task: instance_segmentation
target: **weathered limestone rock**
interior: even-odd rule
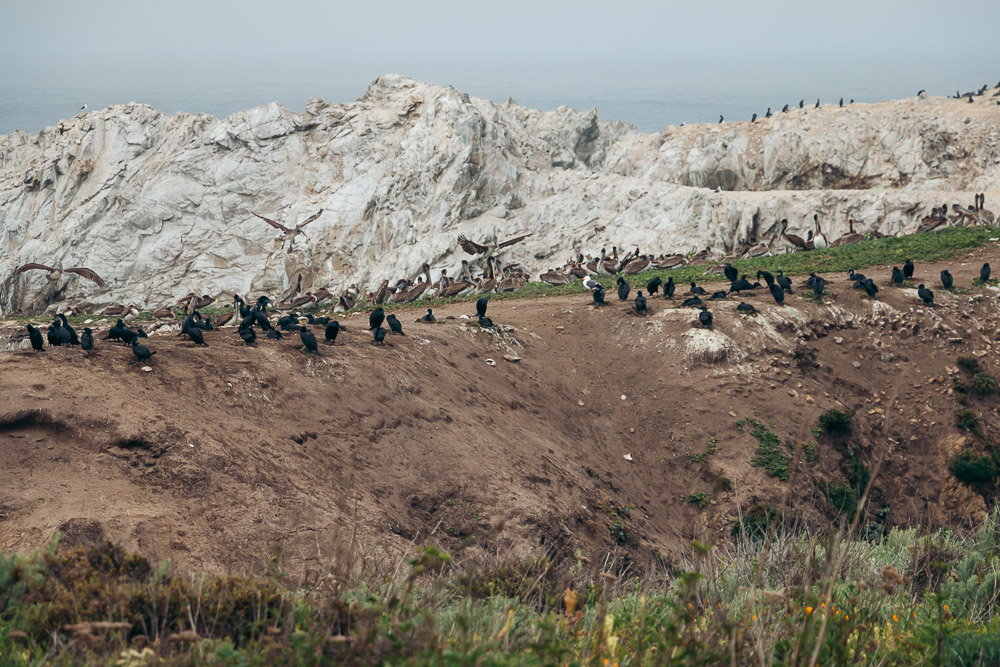
[[[369,289],[383,279],[414,275],[423,262],[454,275],[465,256],[455,242],[460,232],[476,239],[532,231],[531,239],[506,251],[504,258],[535,272],[557,266],[576,253],[595,254],[611,244],[654,252],[684,252],[711,246],[723,251],[744,242],[755,228],[759,241],[774,241],[781,218],[790,220],[790,231],[803,234],[818,212],[831,239],[845,232],[848,218],[888,234],[912,230],[934,204],[972,201],[972,192],[984,191],[991,202],[1000,185],[1000,107],[929,98],[791,111],[765,121],[672,127],[650,136],[622,123],[599,123],[596,112],[560,108],[549,113],[473,98],[454,89],[389,75],[376,79],[357,102],[335,106],[313,97],[301,115],[272,103],[222,119],[181,113],[171,116],[135,103],[82,114],[32,136],[23,132],[0,137],[0,278],[26,261],[93,268],[109,282],[103,289],[74,277],[52,285],[37,271],[3,284],[0,309],[36,310],[69,300],[130,303],[146,308],[170,303],[186,293],[277,292],[302,272],[305,289],[324,286],[337,291],[352,282]],[[251,209],[292,226],[322,207],[324,214],[292,242],[279,240],[277,231],[251,215]]]

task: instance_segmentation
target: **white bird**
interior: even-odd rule
[[[597,288],[600,284],[595,280],[591,277],[586,277],[588,278],[581,279],[584,287],[589,290],[593,290]]]
[[[80,108],[81,111],[86,111],[88,107],[88,106],[85,102]]]

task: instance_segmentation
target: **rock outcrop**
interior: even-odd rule
[[[577,252],[592,254],[611,244],[654,252],[684,252],[711,246],[723,252],[754,236],[764,243],[775,240],[778,220],[788,218],[791,232],[803,232],[818,212],[830,238],[845,233],[849,216],[860,222],[859,232],[874,229],[890,234],[912,230],[934,205],[972,202],[972,192],[987,192],[987,208],[1000,188],[1000,112],[989,92],[974,101],[924,97],[866,105],[797,110],[759,121],[673,127],[651,136],[623,123],[600,123],[596,111],[538,111],[474,98],[456,90],[390,75],[377,78],[358,101],[341,105],[311,99],[302,115],[273,103],[220,119],[202,115],[165,115],[145,105],[127,104],[79,115],[34,135],[19,132],[0,137],[0,275],[9,277],[15,267],[29,260],[55,266],[89,266],[107,279],[104,289],[75,277],[51,283],[38,271],[4,282],[0,309],[38,310],[70,300],[132,303],[144,308],[167,304],[192,291],[214,295],[280,290],[302,272],[304,289],[325,286],[336,291],[353,282],[368,289],[383,279],[415,275],[424,261],[453,275],[465,256],[455,242],[461,232],[475,239],[530,231],[534,236],[504,254],[534,273],[560,264]],[[294,240],[281,242],[277,231],[251,215],[252,210],[292,226],[322,207],[325,213]]]

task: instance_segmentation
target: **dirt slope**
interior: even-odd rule
[[[198,348],[172,334],[152,335],[152,373],[132,363],[131,350],[101,342],[93,359],[71,349],[0,352],[0,549],[42,546],[58,528],[70,544],[105,537],[187,568],[212,571],[260,570],[275,555],[295,577],[320,568],[356,538],[366,553],[396,557],[412,544],[437,543],[459,556],[526,554],[540,549],[564,557],[576,549],[615,568],[647,568],[654,552],[671,559],[689,539],[725,540],[740,510],[756,504],[780,505],[790,485],[789,515],[822,524],[835,514],[822,485],[843,482],[849,457],[860,457],[871,470],[887,455],[873,488],[871,521],[878,524],[958,524],[984,512],[984,496],[956,483],[946,469],[951,455],[980,442],[954,426],[960,399],[989,425],[997,421],[995,398],[956,394],[951,388],[959,355],[976,355],[986,372],[996,375],[997,296],[988,286],[948,295],[939,285],[940,266],[918,266],[915,279],[933,284],[939,305],[924,308],[913,289],[884,287],[876,304],[836,274],[825,305],[790,296],[780,310],[763,290],[745,298],[762,312],[757,318],[736,315],[737,298],[714,303],[715,331],[697,329],[695,312],[654,296],[649,317],[634,316],[619,302],[596,312],[581,295],[495,302],[489,312],[503,330],[483,331],[458,318],[473,311],[470,303],[436,309],[440,324],[415,324],[416,311],[401,312],[406,334],[380,349],[371,346],[364,315],[344,318],[349,331],[320,357],[302,355],[296,336],[246,349],[231,328],[207,334],[209,348]],[[798,453],[792,482],[783,483],[750,464],[759,445],[742,419],[759,419]],[[834,407],[856,411],[851,438],[813,437],[820,413]],[[984,260],[1000,266],[996,247],[948,263],[958,285],[968,287]],[[816,459],[806,460],[799,445],[816,440]],[[886,284],[889,270],[865,270]],[[704,509],[686,499],[705,492]]]

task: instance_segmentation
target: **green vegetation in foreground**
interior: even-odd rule
[[[1000,554],[997,510],[975,532],[961,535],[946,530],[920,537],[915,530],[894,529],[878,540],[843,540],[840,533],[818,536],[779,530],[768,539],[737,540],[727,550],[694,543],[680,563],[661,578],[610,579],[585,569],[580,553],[560,569],[544,558],[463,569],[431,546],[404,564],[399,580],[334,571],[302,590],[289,590],[276,566],[264,577],[186,576],[110,545],[83,550],[0,556],[0,661],[4,664],[149,664],[159,659],[169,664],[202,665],[324,664],[641,665],[682,664],[762,664],[807,665],[814,654],[818,664],[913,665],[992,665],[1000,662]],[[74,623],[122,622],[119,628],[67,628]]]
[[[739,273],[753,277],[759,269],[776,273],[779,268],[789,275],[806,275],[810,273],[847,272],[851,269],[861,270],[871,266],[901,264],[908,258],[919,264],[957,257],[987,244],[990,238],[1000,237],[1000,228],[989,226],[949,228],[939,232],[931,232],[879,239],[866,240],[850,246],[733,261]],[[705,265],[652,272],[626,277],[633,289],[644,289],[647,282],[660,275],[664,282],[671,276],[677,284],[724,282],[726,277],[719,275],[704,275]],[[491,300],[526,298],[549,295],[583,293],[587,291],[578,280],[571,285],[551,286],[541,282],[530,282],[524,289],[514,292],[488,295]],[[474,301],[483,295],[469,295],[448,299],[422,299],[409,304],[391,304],[393,310],[433,307],[449,303]],[[199,310],[204,316],[218,317],[227,309],[210,307]],[[302,313],[326,312],[332,307],[326,303],[318,307],[300,309]],[[78,315],[68,318],[73,325],[80,324],[94,315]],[[940,287],[938,276],[922,276],[931,288]],[[16,318],[20,324],[43,321],[43,317]],[[607,289],[614,286],[616,277],[598,279]],[[361,304],[349,312],[368,312],[373,306]],[[145,311],[137,318],[140,322],[152,320],[151,312]],[[956,284],[956,292],[963,292],[967,287]],[[875,279],[880,283],[889,281],[886,273],[885,280]],[[564,260],[553,260],[555,265]]]

